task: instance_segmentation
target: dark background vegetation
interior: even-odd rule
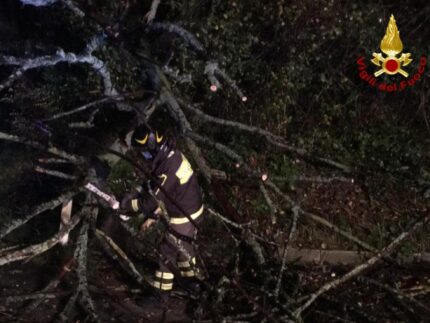
[[[405,51],[411,53],[413,62],[405,68],[411,75],[417,70],[420,56],[430,51],[430,6],[427,1],[273,1],[161,0],[155,20],[175,23],[192,32],[205,47],[210,58],[216,61],[237,83],[249,100],[244,103],[228,85],[214,93],[204,72],[205,63],[180,39],[168,33],[147,33],[142,26],[142,18],[149,9],[152,1],[128,1],[132,5],[126,20],[121,21],[120,38],[109,42],[94,54],[108,64],[116,88],[136,101],[145,98],[143,91],[150,87],[145,67],[147,57],[161,67],[168,63],[181,76],[189,76],[189,82],[167,76],[174,94],[211,115],[260,127],[281,136],[291,145],[353,167],[354,183],[340,182],[321,183],[298,181],[297,176],[342,176],[340,171],[320,164],[307,162],[273,147],[260,137],[221,126],[209,126],[192,114],[186,113],[196,131],[230,147],[243,156],[251,169],[286,178],[279,186],[305,208],[320,215],[375,247],[381,248],[410,226],[420,215],[428,211],[430,195],[430,122],[428,69],[416,85],[401,92],[386,93],[371,87],[359,78],[356,59],[364,55],[369,70],[374,71],[370,59],[373,52],[377,52],[391,13],[395,16]],[[129,127],[135,117],[132,112],[118,112],[109,104],[96,115],[94,128],[71,130],[66,126],[71,122],[84,120],[88,113],[49,122],[50,136],[34,126],[37,121],[103,97],[103,85],[95,72],[83,64],[59,64],[29,71],[10,87],[0,92],[0,130],[44,142],[51,142],[65,150],[85,156],[102,154],[102,149],[77,139],[76,133],[91,137],[107,147]],[[89,40],[105,26],[119,22],[127,1],[100,0],[78,0],[74,2],[92,18],[80,18],[60,4],[44,7],[23,6],[18,0],[3,0],[0,4],[0,55],[22,57],[52,55],[59,47],[68,52],[81,52]],[[25,214],[33,207],[56,196],[70,186],[69,182],[33,172],[39,152],[21,145],[0,141],[0,225]],[[325,317],[326,321],[373,321],[361,313],[372,313],[378,321],[402,321],[412,315],[374,297],[375,289],[366,285],[361,289],[352,285],[320,301],[306,319],[310,322],[320,321],[318,310],[338,318]],[[274,201],[282,206],[276,226],[270,223],[269,208],[258,189],[227,185],[226,191],[231,202],[241,212],[242,222],[253,220],[260,235],[278,242],[282,241],[291,220],[290,211],[273,195]],[[287,294],[294,298],[312,291],[329,279],[332,272],[344,273],[345,267],[307,266],[295,264],[288,268]],[[299,225],[296,238],[290,243],[296,247],[358,250],[356,245],[317,225],[304,222]],[[23,245],[43,241],[58,230],[58,210],[54,210],[34,219],[4,239],[4,246],[11,244]],[[208,260],[209,270],[217,278],[217,266],[229,268],[237,250],[234,241],[215,237],[228,234],[220,224],[203,229],[203,243],[214,259]],[[415,285],[429,287],[425,264],[397,267],[390,274],[390,266],[384,263],[376,274],[377,278],[406,292]],[[131,165],[121,161],[113,168],[109,178],[110,189],[120,197],[135,180]],[[398,257],[403,259],[430,249],[429,230],[427,226],[401,246]],[[53,271],[72,247],[57,246],[46,255],[37,257],[26,263]],[[215,150],[202,145],[202,152],[213,167],[235,175],[234,163]],[[180,146],[182,138],[165,108],[159,107],[150,122],[179,135]],[[266,271],[262,270],[259,275],[279,272],[280,257],[277,253]],[[249,304],[238,308],[219,307],[220,313],[231,315],[250,310]],[[247,281],[253,259],[243,256],[243,279]],[[12,71],[10,66],[1,66],[0,80],[5,80]],[[207,200],[212,204],[210,188],[201,177]],[[401,81],[403,76],[379,77],[388,82]],[[96,263],[89,267],[90,275],[97,275],[98,267]],[[81,176],[80,170],[62,168],[66,172]],[[225,304],[235,298],[234,292],[226,296]],[[144,259],[140,259],[140,269],[147,270]],[[9,293],[21,294],[20,288],[12,288]],[[429,301],[429,292],[422,297],[423,304]],[[0,312],[0,321],[8,317]],[[94,257],[103,257],[94,250]]]

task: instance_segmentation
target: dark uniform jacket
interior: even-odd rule
[[[196,175],[186,157],[177,149],[169,150],[167,146],[163,145],[152,163],[152,174],[153,178],[150,182],[150,188],[153,192],[153,196],[151,195],[132,200],[132,207],[134,211],[142,211],[148,215],[153,213],[158,206],[157,199],[163,202],[169,215],[171,224],[180,224],[189,222],[188,218],[182,213],[184,212],[193,219],[198,218],[203,212],[202,196],[200,188],[198,184]]]

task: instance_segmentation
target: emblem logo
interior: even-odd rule
[[[403,51],[403,46],[396,23],[395,19],[393,15],[391,15],[385,34],[381,42],[380,47],[381,51],[387,55],[385,58],[382,53],[373,53],[374,58],[370,61],[377,66],[382,68],[374,73],[374,76],[377,77],[384,73],[391,75],[397,74],[398,73],[405,77],[409,77],[409,73],[401,68],[410,64],[412,60],[410,57],[412,55],[409,53],[402,53],[398,59],[396,56]]]
[[[375,72],[371,72],[367,69],[366,62],[367,60],[363,54],[356,60],[358,67],[359,77],[369,85],[381,91],[391,92],[402,91],[415,85],[424,75],[427,64],[427,58],[424,54],[415,62],[418,66],[416,71],[414,71],[410,77],[404,67],[409,65],[413,60],[410,53],[402,53],[403,46],[394,16],[391,15],[385,34],[380,44],[381,53],[373,53],[373,58],[369,61],[380,68]],[[390,76],[397,74],[397,73],[403,76],[400,81],[395,79],[389,83],[383,79],[376,79],[384,73]]]

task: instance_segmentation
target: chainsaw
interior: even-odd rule
[[[113,210],[118,210],[120,206],[120,202],[117,200],[115,196],[106,193],[102,191],[97,187],[91,183],[86,183],[85,188],[99,197],[104,200],[110,205]],[[120,218],[125,221],[127,221],[131,218],[128,216],[123,214],[119,214]]]

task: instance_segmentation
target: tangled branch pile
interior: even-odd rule
[[[358,85],[348,65],[354,54],[331,51],[345,32],[336,27],[326,29],[324,23],[348,18],[347,14],[327,0],[320,3],[332,15],[315,11],[318,4],[295,5],[278,0],[272,4],[232,3],[227,6],[215,1],[162,2],[61,0],[53,1],[8,0],[1,5],[9,16],[0,13],[0,25],[7,24],[9,32],[0,43],[0,115],[1,163],[9,163],[10,173],[0,178],[5,184],[0,193],[6,202],[0,207],[0,271],[12,281],[37,267],[36,259],[55,272],[23,288],[3,289],[0,320],[29,320],[40,315],[40,320],[134,321],[149,320],[133,300],[149,287],[147,277],[158,257],[155,232],[138,233],[139,219],[124,223],[103,203],[83,188],[89,182],[119,197],[145,177],[127,161],[140,162],[129,149],[128,134],[136,125],[146,121],[172,131],[198,171],[205,194],[206,220],[199,237],[199,264],[205,273],[204,290],[196,300],[183,295],[189,307],[166,315],[166,321],[226,322],[361,321],[421,321],[429,312],[429,287],[420,283],[418,292],[402,280],[410,274],[399,249],[410,247],[409,254],[428,251],[427,228],[430,216],[426,205],[429,189],[428,155],[423,154],[425,144],[414,143],[404,155],[405,145],[396,142],[418,137],[426,130],[428,106],[424,105],[430,92],[419,86],[408,94],[414,107],[395,116],[400,119],[409,113],[417,124],[417,133],[392,132],[395,142],[382,143],[354,126],[344,138],[337,136],[358,118],[363,125],[371,119],[371,113],[362,109],[370,101],[380,119],[386,118],[388,103],[376,96],[365,98],[347,88]],[[326,266],[307,267],[290,254],[305,244],[310,249],[328,246],[362,252],[364,258],[351,267],[330,268],[328,276]],[[309,66],[306,56],[319,60],[322,48],[328,53],[328,61],[341,59],[339,81],[334,81],[319,63]],[[363,8],[354,7],[350,17],[363,22]],[[342,104],[361,106],[350,113],[341,109]],[[323,87],[307,88],[317,75]],[[410,24],[418,29],[423,11]],[[354,141],[355,131],[363,135],[360,142]],[[396,229],[386,231],[385,221]],[[396,159],[389,156],[395,153],[404,157]],[[322,35],[316,40],[315,27]],[[196,21],[202,16],[206,24]],[[369,17],[376,17],[376,8]],[[223,43],[223,36],[231,37]]]

